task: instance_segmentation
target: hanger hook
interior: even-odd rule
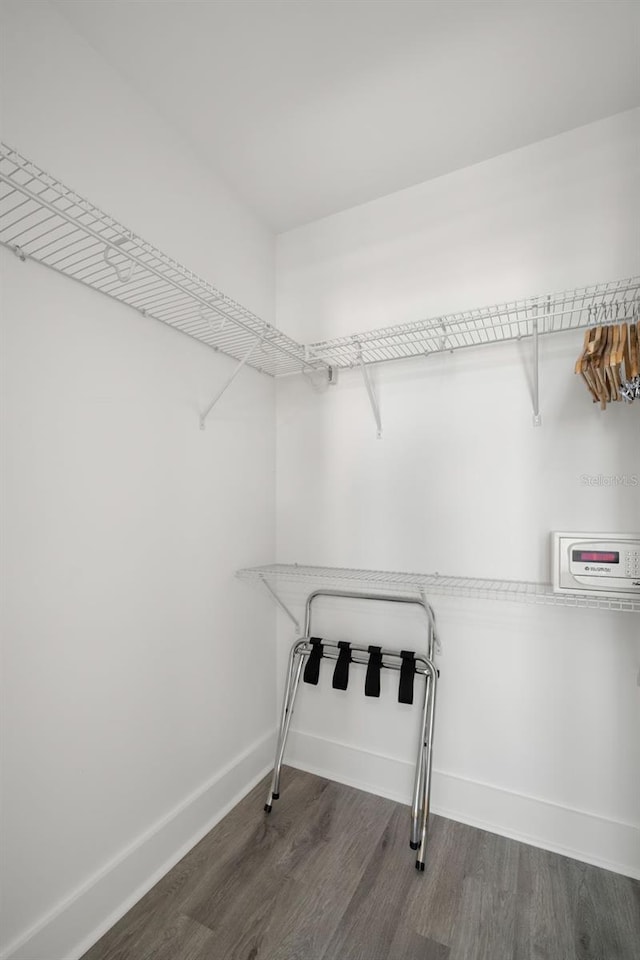
[[[129,282],[132,278],[134,267],[134,261],[128,260],[128,266],[116,263],[111,259],[112,247],[106,244],[103,253],[103,257],[105,261],[115,272],[119,282],[124,284]],[[123,238],[119,243],[125,242]],[[119,245],[117,241],[115,245]]]
[[[199,315],[200,319],[208,323],[213,333],[222,332],[227,324],[227,318],[223,316],[219,320],[217,328],[214,325],[214,320],[211,315],[207,313],[207,309],[204,304],[200,304],[199,311]]]

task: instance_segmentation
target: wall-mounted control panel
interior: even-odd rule
[[[640,534],[571,532],[552,532],[552,556],[553,588],[555,592],[620,597],[640,597]]]

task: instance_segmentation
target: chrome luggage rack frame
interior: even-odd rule
[[[280,797],[281,770],[296,699],[305,662],[313,650],[311,639],[311,618],[313,601],[319,597],[329,597],[419,605],[424,610],[427,621],[426,654],[415,654],[413,673],[425,679],[421,722],[411,807],[410,848],[416,851],[416,869],[424,872],[429,810],[433,735],[438,671],[433,661],[435,641],[434,613],[425,599],[398,594],[379,595],[359,592],[318,589],[308,596],[305,609],[304,636],[294,642],[290,651],[272,781],[264,810],[268,813],[272,812],[273,802]],[[382,649],[382,668],[401,671],[402,657],[398,650]],[[359,664],[368,664],[369,648],[350,644],[350,661]],[[337,661],[340,654],[338,644],[322,640],[322,657]]]

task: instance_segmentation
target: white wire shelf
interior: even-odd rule
[[[23,259],[33,259],[132,307],[142,314],[163,322],[233,358],[241,360],[255,347],[246,364],[272,376],[326,366],[321,362],[309,362],[302,346],[136,235],[8,146],[0,143],[0,242],[12,249]]]
[[[627,279],[602,283],[566,292],[529,298],[499,305],[464,311],[310,344],[307,351],[310,357],[321,358],[332,367],[345,368],[453,351],[458,349],[505,341],[511,341],[533,336],[535,325],[540,335],[566,331],[596,325],[636,320],[640,318],[640,276]]]
[[[0,243],[14,250],[21,258],[36,260],[196,339],[225,354],[272,376],[333,368],[345,368],[421,356],[532,336],[564,331],[593,325],[635,320],[640,316],[640,277],[612,281],[557,294],[527,298],[496,306],[455,313],[306,345],[298,343],[142,239],[7,145],[0,144]]]
[[[405,590],[409,593],[425,592],[428,599],[434,596],[446,596],[475,599],[504,600],[523,603],[619,611],[640,613],[640,599],[599,597],[586,595],[554,594],[551,584],[525,581],[501,580],[446,576],[438,574],[426,574],[286,564],[270,564],[238,570],[236,576],[244,580],[275,582],[302,582],[312,587],[328,586],[347,589],[350,585],[381,593]]]

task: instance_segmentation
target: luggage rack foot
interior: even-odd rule
[[[264,806],[264,811],[269,814],[272,810],[272,802],[279,799],[279,793],[271,793],[268,800]]]

